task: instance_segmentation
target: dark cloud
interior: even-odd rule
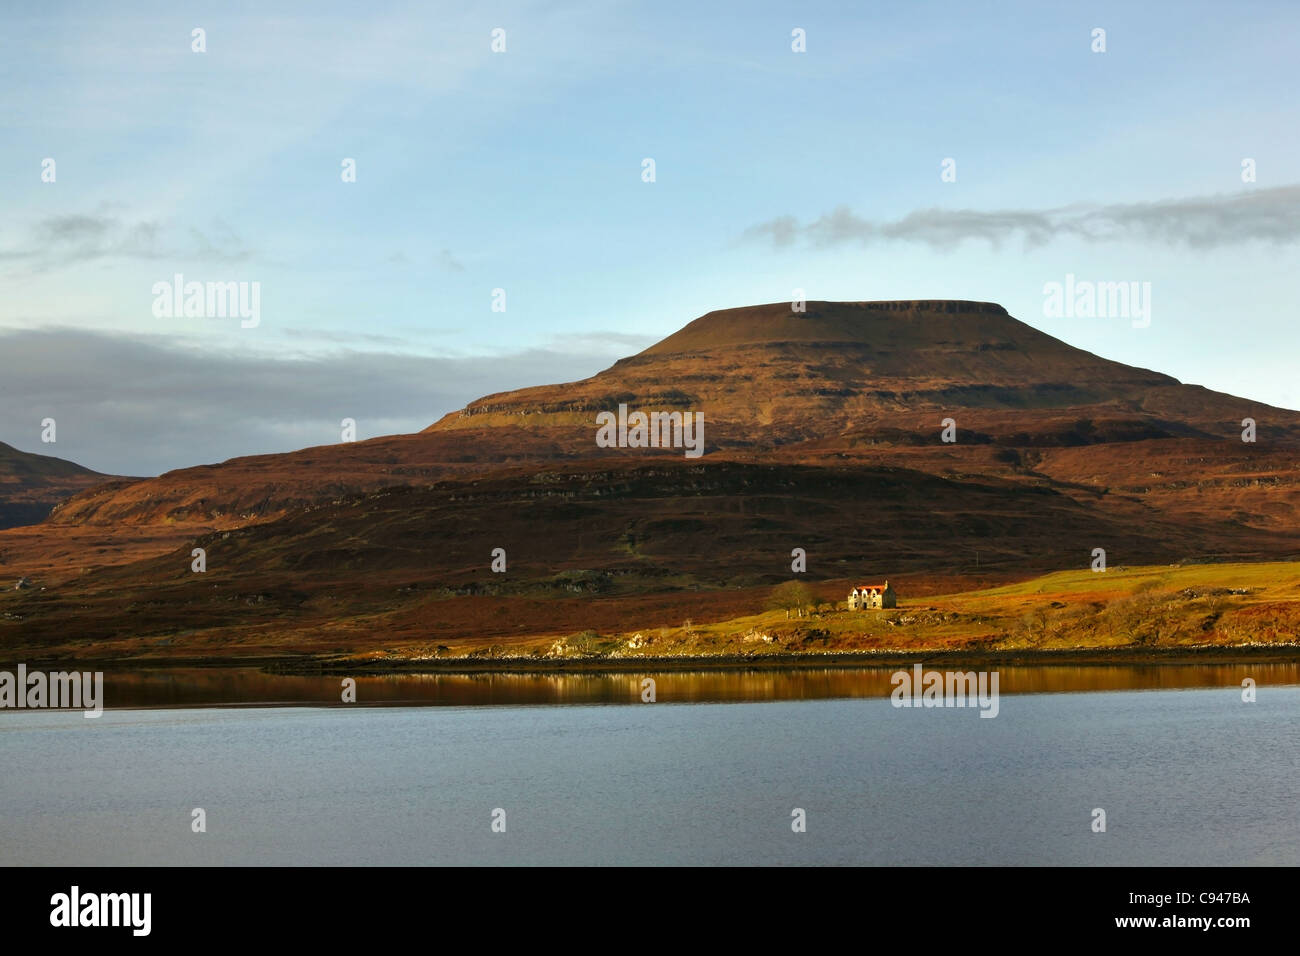
[[[284,451],[338,441],[341,418],[355,418],[360,439],[416,431],[482,395],[526,386],[578,380],[609,366],[626,348],[609,338],[600,349],[537,349],[505,355],[449,359],[374,352],[337,352],[321,358],[273,358],[260,355],[212,354],[155,337],[111,335],[81,330],[59,329],[0,333],[0,440],[26,451],[54,455],[106,473],[142,475],[245,455]],[[57,444],[40,443],[40,421],[47,416],[57,419]],[[596,346],[600,337],[594,335],[583,344]]]
[[[179,228],[154,220],[129,221],[111,213],[100,213],[50,216],[31,225],[21,239],[0,244],[0,262],[9,262],[35,274],[97,260],[182,258],[199,257],[212,261],[235,262],[248,260],[252,255],[228,224],[216,219],[203,229],[193,226]]]
[[[895,221],[874,221],[858,215],[843,206],[804,225],[788,214],[748,228],[742,238],[768,240],[777,248],[790,247],[801,240],[820,248],[854,242],[865,244],[894,241],[921,242],[936,248],[951,248],[966,240],[982,240],[994,246],[1019,238],[1027,246],[1039,246],[1058,238],[1075,238],[1090,242],[1137,241],[1198,248],[1209,248],[1252,241],[1290,242],[1300,238],[1300,184],[1220,195],[1124,204],[1070,206],[1043,210],[1006,210],[984,211],[931,208],[915,211]]]
[[[98,240],[114,227],[114,221],[102,216],[79,215],[52,216],[32,227],[34,235],[47,242],[64,242]]]

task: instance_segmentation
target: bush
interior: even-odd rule
[[[587,630],[567,638],[566,643],[575,651],[581,654],[594,654],[598,652],[598,646],[602,639],[599,633],[593,630]]]
[[[787,619],[791,611],[795,611],[802,618],[805,610],[814,602],[814,597],[807,585],[800,581],[792,580],[783,583],[774,588],[768,599],[767,610],[785,610]]]

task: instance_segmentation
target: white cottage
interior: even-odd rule
[[[896,596],[887,579],[881,584],[861,584],[854,587],[850,592],[848,598],[848,606],[850,610],[861,610],[891,608],[896,607]]]

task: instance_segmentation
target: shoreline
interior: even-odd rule
[[[1300,646],[1283,649],[1264,647],[1210,647],[1198,648],[1111,650],[1076,649],[1057,651],[937,651],[813,654],[715,655],[611,658],[503,659],[441,659],[370,662],[301,662],[262,669],[281,674],[319,674],[324,676],[371,675],[393,675],[405,673],[602,674],[708,671],[827,670],[893,669],[917,664],[941,666],[1192,666],[1204,664],[1300,663]]]
[[[1228,646],[1077,648],[1054,650],[931,650],[810,654],[779,654],[561,658],[504,657],[500,658],[397,658],[381,660],[363,660],[314,655],[202,658],[138,658],[103,660],[57,659],[25,661],[28,669],[61,670],[141,671],[256,668],[273,675],[302,676],[396,675],[422,673],[471,674],[608,674],[700,671],[835,670],[882,669],[919,664],[978,667],[982,665],[1041,667],[1060,666],[1190,666],[1210,664],[1300,664],[1300,645]]]

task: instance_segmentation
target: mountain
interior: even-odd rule
[[[102,488],[61,505],[52,519],[61,524],[170,522],[199,525],[236,525],[273,518],[357,491],[562,462],[626,458],[628,449],[600,449],[595,442],[595,414],[627,404],[629,409],[703,411],[706,423],[707,459],[804,462],[849,458],[936,469],[968,467],[969,445],[1024,450],[1018,461],[1069,483],[1080,479],[1077,460],[1054,450],[1179,438],[1210,441],[1217,455],[1229,454],[1223,440],[1238,437],[1245,416],[1258,420],[1262,444],[1228,465],[1249,467],[1262,450],[1300,441],[1300,414],[1179,383],[1168,376],[1100,358],[1019,322],[996,304],[955,301],[809,303],[803,314],[784,303],[711,312],[643,352],[583,381],[488,395],[418,433],[246,458],[167,473],[159,478]],[[1015,457],[976,453],[979,468],[1015,474]],[[957,423],[957,446],[940,443],[941,420],[950,416]],[[677,457],[681,451],[642,449],[637,457]],[[1174,446],[1144,448],[1158,457]]]
[[[1105,548],[1112,564],[1287,558],[1300,550],[1300,414],[1212,391],[1091,355],[1016,320],[995,304],[951,301],[812,303],[800,314],[784,303],[708,313],[652,347],[583,381],[487,395],[415,434],[247,458],[94,488],[61,504],[41,528],[0,533],[0,558],[43,574],[46,591],[7,600],[27,645],[50,653],[200,657],[228,653],[350,652],[375,646],[411,647],[609,628],[714,619],[752,610],[766,587],[789,576],[792,549],[807,551],[809,580],[829,582],[870,574],[909,582],[963,576],[1023,577],[1041,571],[1088,566],[1094,548]],[[631,410],[704,413],[706,455],[689,459],[680,448],[600,447],[595,418],[622,405]],[[509,556],[506,574],[488,569],[497,547]],[[1258,441],[1241,441],[1243,418],[1257,421]],[[204,574],[189,568],[195,547],[207,553]],[[956,441],[943,441],[946,419],[953,421]]]
[[[704,410],[712,451],[775,450],[798,442],[819,441],[822,448],[874,440],[932,446],[940,430],[939,416],[952,416],[976,440],[996,439],[1043,446],[1176,435],[1220,437],[1239,431],[1242,414],[1261,406],[1177,383],[1172,377],[1106,360],[1066,344],[1009,316],[1002,307],[988,302],[809,302],[805,313],[793,313],[788,303],[711,312],[646,350],[583,382],[521,390],[482,398],[425,430],[427,434],[501,426],[572,436],[564,447],[579,450],[590,445],[592,414],[625,401],[631,406]],[[1280,426],[1300,436],[1300,414],[1272,409]]]
[[[45,519],[56,505],[78,493],[110,479],[65,459],[22,452],[0,441],[0,529],[35,524]]]

